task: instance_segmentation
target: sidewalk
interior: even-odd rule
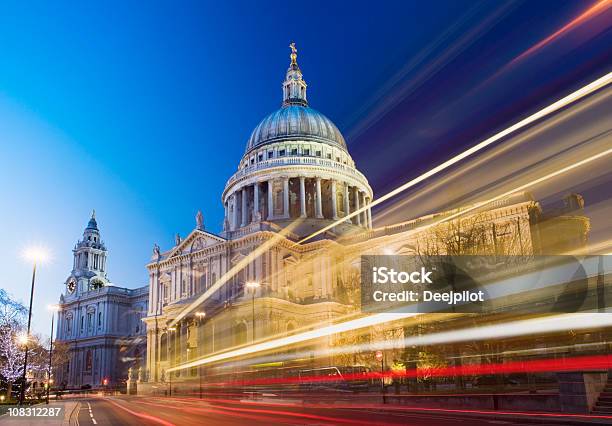
[[[31,408],[40,408],[63,407],[63,416],[59,417],[13,417],[8,414],[0,416],[0,425],[5,426],[5,425],[26,426],[37,426],[41,425],[48,426],[66,426],[79,424],[77,420],[80,402],[76,401],[52,401],[49,405],[43,404],[39,404],[28,407]]]

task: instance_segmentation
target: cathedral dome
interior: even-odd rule
[[[371,228],[370,210],[361,210],[372,201],[372,190],[366,178],[356,167],[341,133],[331,120],[310,106],[307,97],[307,84],[297,63],[297,50],[292,42],[289,67],[282,85],[283,100],[280,108],[265,117],[253,130],[236,172],[228,179],[222,197],[225,213],[223,229],[224,236],[231,239],[262,230],[277,230],[290,226],[292,237],[309,235],[327,225],[337,235]],[[360,213],[344,220],[338,220],[360,209]]]
[[[283,107],[264,118],[256,127],[252,133],[247,145],[247,152],[258,147],[283,140],[294,140],[320,142],[347,150],[344,138],[333,122],[324,115],[316,110],[307,106],[294,104],[290,104]]]

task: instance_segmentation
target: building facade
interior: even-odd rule
[[[185,363],[268,338],[277,338],[333,323],[344,317],[359,314],[360,257],[365,254],[417,254],[436,246],[436,254],[452,254],[452,247],[443,245],[446,239],[436,240],[436,231],[451,233],[454,221],[434,227],[439,218],[450,217],[455,212],[447,212],[375,229],[369,208],[350,218],[346,216],[371,203],[373,194],[366,178],[357,168],[337,127],[326,117],[309,106],[306,93],[307,86],[297,62],[297,53],[293,44],[289,67],[282,85],[283,98],[281,108],[264,118],[251,134],[237,172],[230,177],[222,194],[222,202],[225,212],[223,231],[219,235],[206,231],[202,214],[198,212],[193,230],[184,240],[177,236],[175,245],[164,252],[156,245],[149,265],[149,306],[147,318],[147,385],[142,387],[144,392],[166,389],[170,382],[185,390],[203,374],[201,369],[168,370]],[[517,197],[499,202],[487,210],[460,220],[471,221],[483,245],[499,254],[526,254],[543,252],[541,239],[534,238],[542,216],[540,206],[525,193]],[[312,340],[302,351],[313,355],[345,342],[346,335]],[[585,241],[589,224],[579,219],[574,234],[577,240]],[[344,362],[331,355],[321,363],[336,364]],[[329,228],[306,242],[301,239],[325,228]],[[385,340],[384,330],[373,330],[371,334]]]
[[[137,372],[143,363],[146,345],[146,329],[142,319],[146,314],[148,306],[148,286],[132,289],[118,287],[112,284],[107,276],[107,250],[101,238],[94,211],[81,239],[73,249],[73,268],[65,283],[65,291],[60,297],[56,341],[67,344],[69,349],[69,360],[60,370],[55,372],[57,385],[69,388],[81,388],[85,387],[98,388],[121,388],[127,384],[129,370]]]

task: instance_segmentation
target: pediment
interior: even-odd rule
[[[245,254],[238,252],[240,253],[235,254],[231,259],[231,263],[234,265],[236,264],[245,258],[246,256]]]
[[[196,229],[195,229],[177,246],[172,250],[168,257],[172,257],[195,252],[203,249],[226,241],[224,238],[208,232]]]

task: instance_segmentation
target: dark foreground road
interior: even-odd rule
[[[438,413],[434,415],[425,413],[391,412],[382,413],[372,409],[348,408],[327,408],[307,407],[252,401],[211,400],[205,401],[187,398],[94,397],[80,399],[81,404],[78,414],[78,426],[101,425],[220,425],[224,426],[237,425],[360,425],[454,426],[458,424],[481,425],[518,425],[526,423],[516,419],[468,419],[463,416],[450,413]],[[549,424],[559,424],[552,420]]]

